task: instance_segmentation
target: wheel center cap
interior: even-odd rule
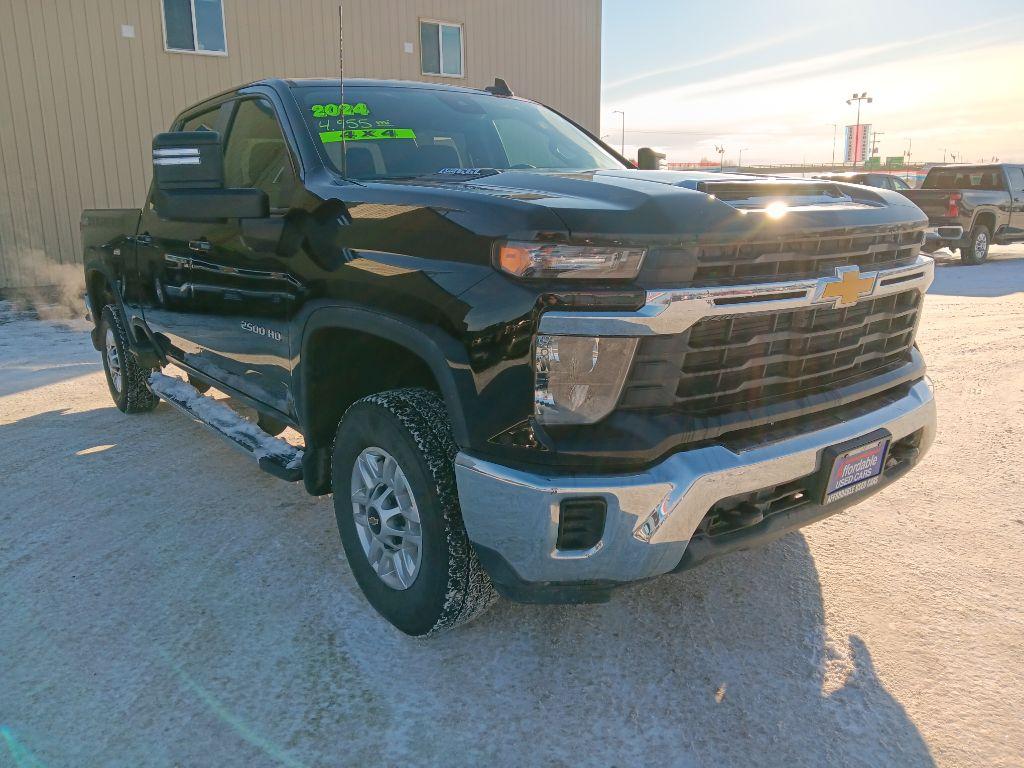
[[[367,509],[367,522],[372,532],[376,535],[380,535],[382,524],[382,516],[380,512],[379,505],[382,498],[388,494],[388,487],[382,484],[376,487],[371,494],[371,499]]]

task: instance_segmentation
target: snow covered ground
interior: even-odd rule
[[[1024,248],[1000,248],[988,265],[966,269],[946,257],[929,298],[920,339],[936,386],[941,422],[936,447],[909,478],[854,509],[766,547],[625,590],[603,606],[541,607],[501,603],[482,619],[458,631],[418,642],[401,635],[368,609],[344,561],[330,502],[259,472],[248,458],[163,404],[150,415],[126,417],[113,408],[83,322],[37,321],[0,306],[0,766],[199,766],[496,765],[1021,766],[1024,762],[1024,331]]]

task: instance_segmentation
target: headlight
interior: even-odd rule
[[[594,279],[631,278],[636,277],[642,263],[645,251],[637,248],[577,246],[520,242],[509,242],[501,245],[498,255],[498,265],[500,269],[517,277],[528,278]]]
[[[540,422],[550,425],[581,424],[593,423],[603,418],[615,408],[637,347],[637,339],[625,337],[585,337],[538,335],[535,346],[535,414]]]

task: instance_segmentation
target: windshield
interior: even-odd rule
[[[922,185],[923,189],[957,190],[962,189],[985,190],[1005,190],[1006,186],[1001,168],[997,167],[981,168],[956,168],[932,169],[927,175]]]
[[[297,103],[314,136],[320,139],[327,159],[337,169],[341,167],[342,130],[345,138],[348,178],[371,179],[416,177],[456,169],[531,169],[569,171],[624,168],[623,164],[583,132],[547,108],[522,100],[455,91],[401,87],[345,86],[345,105],[339,105],[337,87],[312,86],[295,88]]]

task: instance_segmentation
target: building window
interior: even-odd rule
[[[172,51],[219,55],[226,55],[226,46],[222,0],[162,0],[166,50]]]
[[[456,77],[463,77],[464,73],[463,34],[462,25],[435,21],[420,21],[421,73],[427,74]]]

